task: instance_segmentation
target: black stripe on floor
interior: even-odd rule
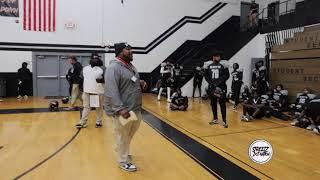
[[[168,124],[147,111],[143,110],[144,119],[146,123],[147,123],[152,127],[159,132],[165,137],[171,141],[189,155],[197,161],[201,165],[207,169],[212,174],[216,173],[224,179],[244,179],[248,180],[253,179],[258,179],[257,177],[245,170],[235,164],[217,153],[196,141]]]
[[[143,110],[144,120],[148,124],[166,138],[173,143],[184,152],[212,174],[219,179],[244,179],[249,180],[254,179],[258,179],[257,177],[243,169],[227,159],[203,145],[176,129],[147,111]],[[47,108],[30,108],[26,109],[1,109],[0,114],[8,114],[31,113],[35,113],[52,112]],[[68,142],[53,154],[30,169],[15,178],[18,179],[35,169],[58,153],[75,139],[79,132],[79,130]],[[63,112],[70,111],[60,107],[58,112]],[[82,111],[78,108],[75,110],[70,110],[73,111]]]
[[[35,113],[52,112],[63,112],[74,111],[78,111],[81,109],[79,108],[78,107],[73,110],[68,110],[65,108],[59,108],[59,110],[57,111],[50,111],[50,109],[48,108],[33,108],[17,109],[0,109],[0,114],[13,114],[30,113]]]

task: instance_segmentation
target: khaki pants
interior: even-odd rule
[[[70,106],[73,107],[74,107],[75,104],[77,99],[79,98],[80,101],[82,101],[81,97],[81,93],[79,88],[79,84],[72,84],[71,100],[70,103],[71,101]]]
[[[124,126],[120,124],[119,116],[112,117],[114,128],[115,139],[116,145],[116,149],[115,149],[118,155],[118,162],[121,163],[126,163],[130,162],[128,156],[130,153],[130,147],[131,141],[134,135],[137,131],[140,125],[142,119],[142,115],[140,111],[139,112],[135,112],[137,116],[138,120],[136,121],[132,121],[128,123]]]
[[[82,98],[83,100],[83,107],[82,116],[80,122],[82,124],[86,124],[89,116],[90,110],[91,112],[90,101],[90,95],[87,93],[83,92]],[[101,124],[102,122],[103,111],[104,95],[99,95],[99,103],[100,107],[98,108],[96,108],[96,122],[97,124]]]

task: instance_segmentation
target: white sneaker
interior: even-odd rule
[[[20,94],[17,98],[17,99],[21,99],[22,97]]]
[[[233,106],[232,111],[236,111],[237,110],[237,106]]]
[[[138,171],[137,170],[137,168],[134,164],[130,163],[120,163],[120,166],[119,167],[124,170],[130,172]]]
[[[296,119],[294,119],[293,122],[289,123],[293,126],[294,126],[298,124],[300,122]]]
[[[218,119],[215,119],[211,121],[208,123],[211,125],[218,124]]]
[[[311,124],[305,129],[309,130],[313,130],[316,126],[312,124]]]
[[[249,120],[248,116],[246,116],[242,115],[241,120],[246,121],[248,122]]]
[[[167,102],[171,103],[171,99],[167,99]]]
[[[28,99],[28,96],[26,95],[25,94],[24,99]]]
[[[319,127],[315,127],[313,130],[313,132],[314,132],[319,135],[320,135],[320,131]]]
[[[88,127],[87,126],[87,124],[83,124],[80,123],[75,125],[76,127],[76,128],[80,129]]]
[[[3,99],[0,99],[0,102],[3,102]]]
[[[228,124],[224,122],[223,121],[223,126],[224,128],[228,128]]]

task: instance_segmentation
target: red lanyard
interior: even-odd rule
[[[130,62],[127,62],[122,59],[118,57],[117,58],[118,60],[125,64],[125,66],[129,68],[135,75],[136,73],[136,72],[133,66]]]
[[[127,62],[119,57],[116,58],[125,64],[125,65],[129,65],[131,63]]]

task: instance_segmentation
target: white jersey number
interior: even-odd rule
[[[219,77],[219,69],[211,69],[212,71],[212,79],[218,79]]]

